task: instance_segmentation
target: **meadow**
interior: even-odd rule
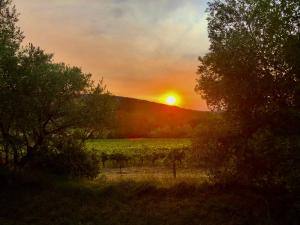
[[[136,139],[103,139],[89,140],[86,144],[89,151],[96,152],[101,159],[102,163],[102,167],[99,176],[106,181],[122,181],[126,180],[141,181],[149,181],[162,184],[168,186],[183,181],[194,183],[198,183],[207,180],[207,176],[199,168],[193,167],[189,164],[192,142],[191,144],[191,139],[185,138],[138,138]],[[176,181],[174,180],[174,176],[176,176]]]
[[[76,180],[36,173],[23,175],[8,176],[2,175],[3,184],[0,188],[0,205],[3,209],[0,213],[0,224],[11,225],[48,225],[110,225],[114,224],[131,225],[145,225],[164,224],[169,225],[204,224],[209,225],[226,224],[231,225],[252,223],[267,225],[273,222],[270,215],[266,216],[268,209],[264,201],[267,195],[246,188],[236,187],[225,187],[211,184],[202,170],[189,164],[191,145],[191,139],[159,138],[154,139],[144,138],[142,139],[106,139],[90,140],[85,144],[88,150],[94,152],[102,158],[104,153],[108,158],[106,165],[102,165],[98,178],[91,180],[80,179]],[[185,153],[181,163],[174,158],[168,158],[172,153],[181,151]],[[162,155],[154,164],[150,156]],[[176,163],[176,180],[173,173],[174,162]],[[124,160],[118,161],[116,155]],[[143,165],[139,162],[144,159]],[[120,171],[119,165],[123,165]],[[262,203],[257,207],[258,202]]]
[[[98,152],[115,153],[120,153],[133,154],[137,152],[142,152],[147,153],[155,151],[162,151],[176,149],[187,148],[191,148],[191,140],[188,138],[138,138],[134,139],[101,139],[89,140],[86,145],[88,149],[93,150]]]
[[[182,182],[166,187],[150,182],[137,182],[131,181],[105,182],[96,180],[91,182],[58,180],[42,181],[46,179],[35,176],[31,180],[19,178],[13,182],[5,182],[0,188],[0,224],[7,225],[119,225],[155,225],[159,224],[170,225],[197,225],[201,224],[210,225],[235,225],[258,224],[264,225],[279,224],[281,218],[275,217],[279,222],[270,221],[269,209],[264,200],[268,195],[257,193],[250,190],[238,188],[222,188],[205,184],[199,185]]]

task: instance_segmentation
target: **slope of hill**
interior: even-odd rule
[[[115,96],[117,104],[116,122],[115,123],[114,130],[111,134],[111,137],[118,138],[127,138],[150,137],[189,137],[193,128],[197,126],[199,122],[205,120],[213,114],[208,112],[185,109],[179,107],[166,105],[143,100],[125,97]]]

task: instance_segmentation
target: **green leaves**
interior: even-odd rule
[[[209,3],[208,30],[211,44],[209,53],[200,58],[199,76],[197,82],[196,90],[206,99],[209,106],[213,109],[223,111],[225,122],[224,124],[214,121],[206,127],[200,127],[201,131],[195,141],[195,148],[203,160],[204,166],[217,180],[229,180],[248,185],[281,185],[289,188],[294,184],[283,181],[291,178],[300,179],[292,173],[299,170],[299,150],[298,142],[300,135],[299,77],[300,35],[300,2],[296,0],[288,1],[258,0],[216,0]],[[280,172],[286,168],[285,174]]]
[[[112,99],[101,81],[96,86],[91,79],[91,75],[83,73],[80,68],[68,66],[63,63],[53,63],[53,54],[47,54],[41,49],[30,44],[21,48],[21,42],[23,38],[22,33],[16,25],[18,18],[16,11],[9,0],[0,0],[0,137],[3,144],[7,161],[14,157],[14,164],[27,160],[31,155],[40,150],[47,148],[51,150],[51,142],[59,137],[68,137],[73,136],[81,141],[88,137],[93,131],[100,130],[107,126],[113,113],[113,109]],[[77,135],[79,129],[82,135]]]
[[[295,107],[297,95],[294,88],[297,82],[294,77],[299,76],[298,64],[297,57],[300,53],[297,47],[300,42],[299,29],[300,31],[300,20],[299,9],[300,5],[298,1],[277,1],[227,0],[225,1],[213,1],[209,3],[208,30],[211,43],[210,52],[200,59],[199,76],[197,83],[196,90],[206,99],[209,106],[213,109],[226,110],[240,118],[245,117],[245,120],[254,119],[255,121],[261,112],[272,113],[280,108],[287,107]]]

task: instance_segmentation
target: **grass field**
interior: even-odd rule
[[[161,186],[162,187],[169,187],[175,185],[179,183],[184,182],[188,184],[200,184],[208,182],[208,176],[199,169],[195,169],[179,168],[177,170],[177,176],[175,180],[172,173],[172,168],[164,167],[129,167],[127,168],[123,168],[121,174],[118,168],[105,168],[101,170],[98,180],[102,183],[106,183],[126,181],[142,182],[146,182]]]
[[[119,168],[112,166],[102,168],[97,179],[91,181],[87,180],[67,180],[59,178],[46,177],[42,174],[28,174],[24,177],[10,176],[5,177],[1,180],[0,191],[0,225],[117,225],[155,225],[159,224],[170,225],[248,225],[252,224],[263,225],[274,225],[297,224],[298,214],[283,211],[281,199],[271,192],[262,193],[257,190],[249,189],[245,187],[216,185],[209,183],[206,176],[200,169],[188,167],[184,165],[178,165],[177,176],[175,180],[172,175],[172,168],[165,165],[158,164],[154,166],[145,165],[141,166],[125,166],[120,174]],[[101,153],[105,152],[111,154],[117,153],[132,154],[136,152],[141,152],[145,155],[158,151],[166,151],[191,147],[191,141],[187,139],[123,139],[121,140],[92,140],[87,143],[88,149]],[[271,209],[269,202],[273,202],[275,206]],[[284,203],[287,207],[290,203]]]
[[[87,148],[91,150],[96,150],[97,152],[116,153],[116,152],[121,153],[128,153],[126,154],[134,153],[137,151],[147,152],[151,152],[159,150],[169,150],[176,149],[187,148],[191,147],[191,140],[187,138],[140,138],[136,139],[105,139],[89,140],[87,143]]]
[[[7,225],[130,225],[156,225],[160,224],[169,225],[252,225],[282,225],[275,215],[270,216],[263,196],[249,190],[229,188],[225,189],[205,184],[199,185],[182,182],[166,187],[149,182],[120,181],[107,183],[102,181],[84,182],[67,182],[67,181],[43,183],[35,176],[32,181],[20,179],[15,183],[2,181],[3,183],[0,187],[0,225]]]
[[[100,155],[104,153],[107,155],[107,163],[102,167],[100,175],[106,180],[113,181],[125,180],[144,181],[148,181],[167,184],[174,184],[172,170],[172,163],[169,157],[170,152],[178,150],[181,151],[185,151],[185,155],[180,162],[177,162],[177,181],[197,182],[202,181],[205,176],[202,171],[193,169],[187,167],[186,159],[188,158],[187,150],[191,148],[191,140],[186,138],[145,138],[141,139],[105,139],[91,140],[87,142],[87,147],[90,151],[94,151]],[[119,162],[115,160],[113,156],[121,156],[127,159]],[[120,171],[120,164],[122,168]]]

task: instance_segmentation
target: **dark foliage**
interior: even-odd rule
[[[83,73],[80,68],[68,66],[62,63],[53,63],[53,56],[30,44],[25,47],[20,47],[24,36],[16,24],[19,16],[9,0],[0,0],[0,165],[16,169],[23,168],[37,159],[46,162],[49,157],[49,163],[56,164],[48,169],[59,170],[63,173],[69,172],[71,176],[95,176],[97,168],[96,161],[77,144],[78,140],[83,141],[88,138],[95,132],[101,132],[109,126],[113,114],[114,104],[102,81],[95,85],[91,79],[91,75]],[[59,147],[54,145],[60,137],[72,137]]]
[[[24,224],[38,225],[43,224],[48,225],[77,225],[86,224],[95,225],[99,224],[108,225],[116,224],[129,225],[135,224],[144,225],[156,225],[160,224],[171,225],[197,225],[201,224],[210,225],[284,225],[288,224],[293,225],[299,225],[299,207],[295,207],[293,200],[288,195],[283,199],[280,191],[264,192],[240,186],[194,185],[179,183],[170,187],[160,187],[147,182],[138,183],[130,181],[107,184],[89,184],[61,182],[56,183],[50,182],[38,185],[34,180],[29,181],[24,178],[21,183],[19,178],[16,183],[0,186],[0,224],[20,225]]]
[[[51,141],[54,143],[49,144],[43,148],[36,152],[26,166],[26,168],[35,171],[40,171],[44,173],[49,174],[74,178],[86,177],[87,178],[95,178],[99,174],[100,170],[100,158],[94,153],[90,152],[86,150],[83,143],[79,140],[77,140],[72,137],[66,137],[64,136]]]
[[[300,45],[300,4],[298,0],[287,1],[257,0],[229,0],[221,1],[217,0],[209,2],[208,30],[211,44],[209,53],[200,58],[199,77],[196,88],[212,109],[223,111],[223,119],[204,124],[200,127],[198,137],[194,144],[197,156],[216,182],[230,182],[263,187],[282,187],[289,191],[298,192],[300,181],[299,177],[300,165],[300,104],[299,99],[300,75],[299,71]]]

